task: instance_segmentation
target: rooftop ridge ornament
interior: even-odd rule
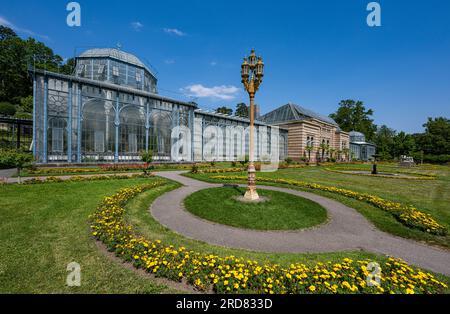
[[[257,57],[256,54],[255,49],[252,49],[250,55],[244,58],[244,60],[241,66],[241,74],[242,82],[250,98],[250,111],[249,115],[250,123],[250,130],[249,139],[250,143],[249,148],[248,183],[246,194],[245,192],[244,198],[248,200],[255,201],[259,200],[259,196],[256,190],[256,172],[254,164],[254,115],[255,109],[254,100],[255,94],[258,90],[262,81],[264,74],[264,63],[261,56]]]

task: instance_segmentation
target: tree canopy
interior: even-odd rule
[[[249,116],[249,110],[248,106],[244,103],[240,103],[236,105],[235,116],[241,117],[244,118],[248,118]]]
[[[348,99],[340,101],[338,110],[334,113],[329,116],[335,120],[342,130],[348,132],[353,131],[357,131],[363,133],[368,141],[372,141],[374,138],[376,130],[376,126],[371,118],[373,114],[373,109],[366,109],[362,101],[357,101]]]
[[[446,162],[450,161],[450,120],[442,116],[437,118],[428,118],[428,122],[424,124],[425,132],[414,134],[408,134],[402,131],[398,133],[394,130],[389,128],[385,125],[378,127],[374,141],[377,146],[377,152],[382,160],[388,160],[394,158],[398,158],[402,155],[412,156],[417,160],[422,158],[426,161],[433,162]]]
[[[64,64],[62,57],[54,53],[52,49],[48,47],[43,43],[35,40],[34,38],[22,39],[11,28],[0,25],[0,101],[6,101],[15,104],[19,104],[22,97],[26,97],[32,95],[32,83],[28,72],[29,66],[33,66],[51,71],[68,74],[72,72],[73,59]],[[24,106],[28,110],[31,108]]]
[[[423,125],[425,128],[425,133],[415,134],[412,136],[417,144],[418,149],[424,152],[424,154],[435,155],[450,155],[450,119],[443,117],[439,117],[435,118],[428,118],[428,121]]]
[[[216,109],[217,114],[218,113],[220,113],[230,115],[233,113],[233,109],[229,108],[225,106],[223,106]]]

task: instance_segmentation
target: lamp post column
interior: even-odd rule
[[[249,93],[250,99],[250,110],[249,115],[250,121],[249,144],[249,155],[248,178],[248,183],[247,190],[244,197],[249,200],[255,200],[260,199],[256,189],[256,170],[254,164],[254,99],[255,93]]]
[[[248,183],[247,190],[244,196],[244,198],[250,201],[255,201],[259,199],[259,196],[256,190],[256,171],[254,163],[254,100],[255,94],[261,84],[264,74],[263,72],[264,64],[261,57],[258,58],[254,50],[252,50],[250,56],[245,58],[241,66],[241,74],[242,82],[250,98],[250,107],[249,118],[250,122],[249,143],[249,154],[248,177]]]

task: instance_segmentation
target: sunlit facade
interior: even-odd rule
[[[319,161],[317,160],[335,159],[338,161],[348,161],[348,158],[344,152],[349,148],[349,134],[341,130],[337,123],[332,119],[293,103],[288,103],[260,117],[260,119],[266,123],[279,126],[288,130],[288,157],[296,161],[300,160]]]
[[[91,49],[81,54],[76,60],[76,65],[73,75],[65,75],[39,70],[33,70],[34,109],[33,114],[33,152],[37,163],[72,163],[135,162],[140,160],[140,152],[152,150],[155,161],[180,161],[184,162],[203,161],[242,160],[248,153],[248,120],[231,116],[201,111],[193,104],[165,97],[158,94],[156,77],[152,70],[135,56],[117,49]],[[257,160],[283,160],[287,155],[287,130],[257,122],[255,155]]]

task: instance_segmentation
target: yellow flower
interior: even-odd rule
[[[314,292],[316,289],[317,288],[313,285],[311,285],[311,287],[310,285],[308,289],[312,292]]]

